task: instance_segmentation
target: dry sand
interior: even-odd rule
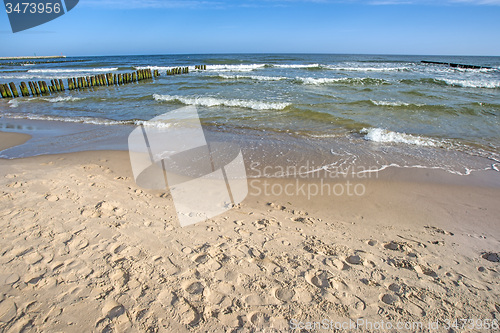
[[[341,323],[361,319],[373,323],[422,322],[424,326],[406,331],[433,331],[424,328],[429,322],[440,324],[438,332],[487,332],[493,330],[475,328],[446,330],[445,326],[456,319],[500,320],[499,206],[500,190],[498,184],[484,180],[411,170],[386,171],[380,179],[365,181],[366,194],[360,197],[320,197],[250,196],[239,206],[216,218],[185,228],[178,227],[172,200],[168,192],[143,190],[134,184],[126,152],[99,151],[0,161],[0,332],[282,332],[294,327],[326,319]],[[22,143],[26,138],[0,133],[2,144]],[[295,180],[269,180],[278,185]],[[377,331],[361,326],[358,331]]]

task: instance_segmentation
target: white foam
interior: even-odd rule
[[[360,132],[365,134],[364,139],[368,141],[383,143],[401,143],[422,146],[439,147],[440,143],[432,139],[413,135],[404,133],[390,131],[385,129],[377,128],[363,128]]]
[[[115,67],[116,68],[86,68],[70,69],[66,68],[54,69],[36,69],[28,70],[28,73],[83,73],[100,72],[104,72],[115,71],[119,69]]]
[[[207,70],[211,71],[228,72],[248,72],[263,68],[267,65],[265,64],[250,64],[246,65],[243,64],[239,65],[207,65]]]
[[[249,79],[261,81],[275,81],[286,80],[289,78],[285,77],[272,77],[268,76],[248,75],[230,75],[220,74],[219,77],[225,79],[232,79],[236,80],[241,79]]]
[[[153,96],[155,100],[160,101],[178,101],[184,104],[189,105],[205,106],[209,107],[218,106],[234,107],[247,108],[257,110],[282,110],[291,104],[290,103],[278,102],[268,102],[252,100],[230,99],[224,99],[212,97],[206,97],[196,96],[188,97],[184,96],[168,95],[162,95],[154,94]]]
[[[135,66],[137,67],[133,67],[137,70],[142,70],[146,69],[163,71],[172,70],[172,69],[180,67],[181,66]],[[184,65],[183,67],[185,67]],[[191,70],[191,67],[190,68]]]
[[[5,113],[1,115],[8,118],[19,119],[39,120],[44,121],[56,121],[72,123],[81,123],[97,125],[121,125],[134,124],[134,121],[120,121],[100,118],[86,117],[65,117],[42,115],[33,114],[25,113],[27,114],[13,113]]]
[[[25,74],[13,75],[0,75],[0,79],[8,79],[27,80],[31,80],[35,79],[42,80],[48,80],[56,78],[59,79],[65,79],[74,77],[76,75],[68,73],[64,74],[64,73],[60,74],[56,73],[48,74],[42,75],[44,74],[40,74],[32,73],[34,74],[29,74],[23,73]]]
[[[150,121],[147,121],[138,120],[134,122],[135,125],[140,126],[150,127],[163,128],[168,128],[172,126],[172,123],[170,122],[154,121],[148,120]]]
[[[279,68],[289,68],[293,69],[308,68],[318,68],[323,66],[319,64],[274,64],[271,66]]]
[[[75,101],[82,100],[83,98],[68,96],[62,97],[64,96],[59,96],[61,97],[47,98],[41,98],[44,100],[52,103],[63,102]]]
[[[345,71],[366,72],[377,72],[398,71],[408,71],[412,70],[412,68],[408,66],[398,66],[392,67],[388,66],[372,67],[356,67],[354,66],[350,67],[346,66],[331,65],[325,67],[331,70]]]
[[[381,106],[408,106],[412,104],[398,101],[380,101],[370,100],[374,105]]]
[[[323,78],[301,77],[296,77],[296,80],[301,82],[307,85],[323,85],[341,83],[359,84],[362,85],[372,82],[375,83],[382,83],[385,81],[381,79],[363,78],[351,78],[347,77],[339,78]]]
[[[448,79],[444,78],[443,81],[450,85],[457,86],[459,86],[467,88],[489,88],[493,89],[496,88],[500,88],[500,80],[464,80]]]
[[[13,99],[8,102],[8,103],[11,108],[14,108],[19,106],[19,101],[15,99]]]
[[[124,125],[130,125],[150,127],[163,128],[168,128],[174,125],[170,122],[143,120],[121,120],[123,121],[100,118],[88,117],[63,117],[57,116],[41,115],[26,113],[4,113],[0,116],[9,118],[18,119],[38,120],[43,121],[57,121],[69,123],[79,123],[97,125],[111,126]]]

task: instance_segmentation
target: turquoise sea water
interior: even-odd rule
[[[252,54],[248,55],[192,55],[93,57],[71,58],[26,66],[20,62],[0,64],[0,83],[87,76],[102,73],[122,73],[144,68],[158,69],[162,75],[153,81],[116,87],[101,87],[90,90],[68,91],[49,96],[0,100],[0,130],[21,130],[34,133],[34,139],[26,145],[2,152],[1,156],[10,158],[41,154],[94,149],[127,149],[126,134],[143,121],[186,105],[196,105],[207,135],[215,140],[236,142],[244,148],[247,156],[264,156],[282,164],[302,163],[313,158],[318,167],[359,163],[371,167],[382,168],[388,166],[441,168],[453,172],[465,174],[473,170],[499,168],[500,144],[500,57],[341,55]],[[458,63],[492,67],[492,69],[464,69],[421,63],[422,60]],[[191,66],[189,75],[167,76],[165,71],[176,66]],[[194,65],[207,64],[207,71],[196,71]]]

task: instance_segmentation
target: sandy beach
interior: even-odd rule
[[[357,180],[365,190],[361,196],[289,196],[257,193],[266,181],[276,185],[296,184],[296,179],[252,179],[248,198],[228,212],[208,221],[184,228],[179,227],[169,191],[144,190],[135,185],[127,151],[95,151],[0,161],[0,332],[283,332],[358,331],[362,332],[387,331],[432,332],[489,332],[500,319],[499,207],[500,189],[498,177],[494,171],[463,177],[438,171],[409,169],[383,170],[377,179]],[[27,141],[24,135],[0,133],[1,149]],[[306,185],[320,180],[301,179]]]

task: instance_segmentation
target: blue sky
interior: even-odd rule
[[[89,55],[226,53],[338,53],[391,54],[480,55],[500,55],[500,0],[337,0],[176,0],[80,0],[79,4],[67,14],[43,25],[26,31],[12,34],[5,10],[0,13],[0,56],[36,55],[53,55],[62,54],[70,56]]]

